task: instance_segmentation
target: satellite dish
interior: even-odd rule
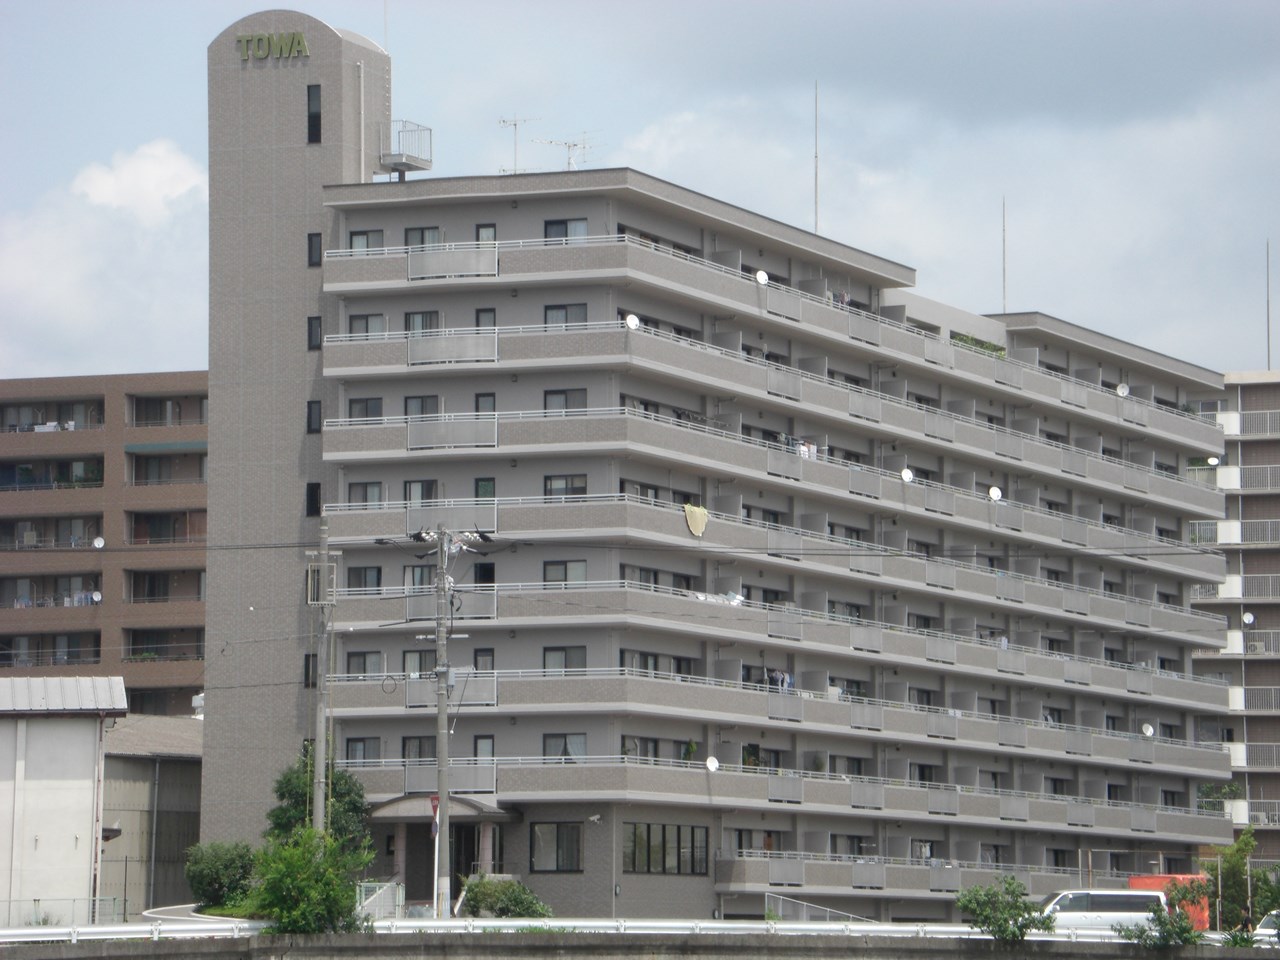
[[[103,549],[105,545],[105,541],[103,537],[99,536],[94,538],[92,542],[92,546],[96,549]]]
[[[762,269],[756,272],[755,277],[757,283],[763,286],[768,284],[770,280],[768,273]]]
[[[718,759],[713,756],[709,756],[705,762],[706,767],[708,771],[713,773],[717,771],[720,765]]]
[[[1255,621],[1254,615],[1250,612],[1245,612],[1242,616],[1242,621],[1245,626],[1251,626]]]
[[[1001,489],[997,486],[993,485],[989,489],[988,493],[991,500],[997,502],[1001,500],[1003,495]]]
[[[635,330],[640,327],[640,320],[638,316],[634,314],[628,314],[625,318],[625,324],[628,329]]]
[[[908,484],[914,480],[914,472],[908,467],[903,467],[900,473],[901,479]]]
[[[1154,732],[1154,727],[1149,723],[1144,723],[1141,728],[1143,735],[1149,737],[1153,736]]]
[[[1127,383],[1121,383],[1116,386],[1115,391],[1118,396],[1123,398],[1129,396],[1130,388]]]
[[[91,595],[93,603],[97,604],[102,602],[102,592],[94,590]]]
[[[1215,456],[1210,456],[1206,461],[1209,466],[1218,466],[1221,462],[1219,457]]]

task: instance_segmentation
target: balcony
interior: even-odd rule
[[[1044,758],[1079,757],[1079,762],[1121,766],[1155,764],[1159,769],[1177,768],[1201,774],[1227,776],[1231,762],[1220,742],[1202,743],[1026,718],[1001,717],[969,710],[932,708],[898,701],[851,697],[824,685],[823,690],[779,689],[765,684],[619,668],[481,672],[459,671],[467,683],[456,683],[453,705],[494,709],[514,715],[551,703],[568,713],[596,713],[622,703],[638,703],[665,714],[692,717],[732,717],[745,724],[784,729],[799,723],[808,734],[851,735],[881,743],[926,742],[955,749]],[[412,678],[399,673],[368,676],[333,675],[329,688],[330,708],[336,717],[357,718],[399,709],[407,717],[418,711],[435,714],[435,677]],[[717,661],[712,667],[720,673],[742,671],[738,661]]]
[[[1203,499],[1217,513],[1221,503],[1212,477],[1183,479],[1145,463],[1118,460],[1088,449],[1059,443],[1037,436],[1033,420],[1030,432],[1008,429],[957,412],[924,408],[906,399],[832,380],[824,375],[742,356],[742,352],[644,328],[632,332],[617,321],[549,328],[545,326],[505,327],[498,330],[442,330],[421,335],[401,333],[330,336],[326,340],[326,371],[335,376],[376,367],[467,362],[547,361],[584,354],[627,357],[640,364],[661,365],[664,369],[689,367],[689,351],[698,352],[698,380],[710,389],[767,399],[781,397],[809,407],[815,429],[821,429],[820,417],[842,426],[844,413],[859,419],[868,432],[888,437],[910,437],[922,448],[932,447],[945,455],[985,462],[993,451],[1020,461],[1024,471],[1050,479],[1064,470],[1100,485],[1118,485],[1157,497]]]
[[[630,235],[597,237],[517,240],[485,244],[443,244],[426,247],[392,247],[373,250],[331,250],[325,256],[324,290],[332,294],[401,290],[415,283],[457,283],[459,278],[499,275],[516,280],[552,273],[624,274],[630,279],[648,274],[664,285],[673,284],[705,292],[716,313],[730,312],[726,301],[745,313],[758,314],[789,323],[802,320],[815,332],[846,343],[849,338],[876,345],[912,368],[928,370],[933,378],[942,373],[989,388],[992,384],[1043,397],[1050,404],[1066,403],[1080,413],[1106,422],[1134,424],[1184,446],[1190,442],[1210,452],[1221,449],[1221,434],[1216,424],[1201,417],[1133,394],[1122,399],[1097,384],[1049,371],[1034,362],[993,353],[974,346],[943,339],[913,326],[836,303],[831,294],[819,295],[771,283],[764,287],[734,265],[716,263]]]
[[[818,531],[742,519],[738,514],[709,511],[702,542],[727,555],[738,555],[750,560],[765,555],[785,561],[803,561],[813,572],[864,583],[881,590],[920,594],[922,585],[946,587],[954,598],[1022,614],[1035,609],[1047,617],[1061,618],[1064,612],[1079,622],[1109,620],[1126,629],[1150,627],[1169,635],[1184,634],[1198,643],[1226,627],[1221,617],[1183,607],[1013,572],[997,571],[979,565],[976,552],[969,561],[925,558],[872,543],[841,538]],[[474,528],[522,538],[538,531],[626,528],[640,541],[651,538],[657,545],[684,538],[687,530],[683,506],[634,495],[610,494],[560,497],[339,504],[325,506],[334,542],[369,545],[377,537],[396,538],[440,522],[460,528]],[[890,493],[901,493],[901,504],[924,505],[932,488],[926,484],[917,492],[900,482],[889,486]],[[428,601],[418,600],[406,617],[413,619],[434,616]],[[1046,519],[1062,527],[1063,517],[1046,512]],[[392,596],[384,591],[370,596]],[[886,494],[882,502],[897,499]]]
[[[1122,804],[1082,797],[1061,797],[1021,792],[952,787],[948,791],[929,785],[887,778],[847,777],[790,770],[776,770],[723,763],[711,774],[703,763],[607,755],[571,757],[510,757],[491,759],[458,758],[450,761],[450,789],[459,793],[492,793],[499,805],[578,800],[587,795],[611,802],[707,804],[764,811],[780,806],[788,812],[925,823],[945,814],[950,825],[988,827],[1000,821],[1005,800],[1021,800],[1029,813],[1018,826],[1022,829],[1141,839],[1157,825],[1162,841],[1177,843],[1229,842],[1232,826],[1223,812]],[[413,793],[431,793],[436,786],[435,761],[398,760],[338,761],[337,766],[356,776],[373,802]],[[953,810],[936,811],[935,796],[945,792],[954,796]],[[883,799],[874,805],[864,802],[874,792]]]
[[[956,515],[987,530],[993,522],[1017,535],[1025,529],[1083,545],[1097,540],[1110,547],[1127,546],[1123,540],[1165,544],[1206,574],[1221,567],[1221,561],[1204,550],[1135,530],[1125,530],[1076,517],[1006,500],[994,505],[985,491],[933,483],[904,483],[901,471],[851,463],[797,442],[776,442],[743,436],[739,430],[685,416],[653,414],[628,406],[556,411],[536,411],[326,420],[325,425],[325,460],[379,459],[394,460],[419,451],[446,453],[457,449],[500,448],[504,454],[552,453],[557,446],[569,452],[589,442],[599,451],[622,451],[637,445],[669,452],[673,459],[723,472],[725,466],[772,482],[793,481],[873,499],[893,499],[912,510]],[[1214,513],[1222,511],[1221,493],[1155,472],[1144,486],[1152,498],[1161,496]],[[1111,481],[1122,482],[1119,473]]]
[[[75,666],[100,663],[101,641],[98,632],[85,631],[76,633],[42,634],[19,636],[0,636],[0,667],[25,668]]]
[[[124,662],[176,661],[199,660],[204,659],[204,629],[200,627],[149,629],[129,629],[124,632]]]

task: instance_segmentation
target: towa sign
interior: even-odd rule
[[[238,35],[235,39],[239,50],[241,60],[289,59],[296,57],[310,57],[304,35],[300,32],[270,34],[263,33]]]

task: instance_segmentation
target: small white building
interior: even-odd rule
[[[126,714],[127,702],[122,677],[0,677],[0,926],[16,926],[35,922],[82,923],[92,921],[91,905],[97,896],[102,837],[104,738],[108,723]]]

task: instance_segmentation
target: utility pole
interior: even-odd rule
[[[437,845],[436,918],[451,917],[451,863],[449,807],[449,730],[448,715],[449,669],[447,653],[447,619],[449,608],[446,568],[449,544],[445,528],[440,523],[435,532],[438,559],[436,573],[436,621],[435,625],[437,694],[437,733],[436,740],[438,808],[437,825]]]

